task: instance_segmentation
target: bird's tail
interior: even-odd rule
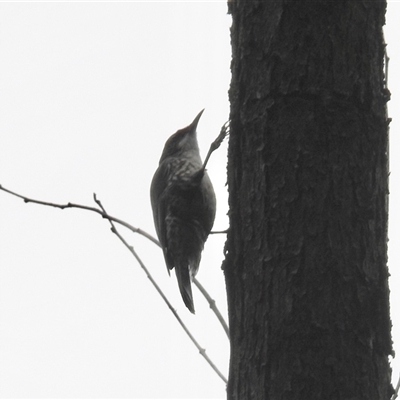
[[[177,266],[175,268],[178,283],[181,295],[186,306],[193,314],[195,313],[191,285],[191,281],[190,276],[189,269],[187,265]]]

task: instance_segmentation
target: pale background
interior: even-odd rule
[[[0,185],[30,197],[60,203],[72,202],[93,205],[92,194],[96,192],[109,213],[155,235],[149,199],[149,186],[166,139],[178,129],[188,125],[202,108],[206,108],[199,124],[198,135],[203,157],[229,115],[228,91],[230,79],[230,20],[225,2],[152,2],[0,3]],[[61,210],[29,204],[0,191],[0,397],[149,398],[225,398],[225,385],[199,354],[128,251],[110,231],[108,222],[93,213],[73,209]],[[399,191],[400,165],[397,157],[399,124],[396,114],[400,106],[400,53],[398,48],[400,3],[390,2],[388,6],[386,36],[390,59],[389,72],[391,131],[390,269],[391,273],[393,336],[395,350],[400,342],[400,321],[397,290],[400,280],[399,221],[400,195]],[[181,301],[175,277],[169,279],[160,250],[143,238],[120,228],[133,245],[201,344],[227,377],[230,348],[225,335],[202,296],[194,289],[196,316],[191,315]],[[198,278],[208,289],[226,316],[226,300],[223,274],[221,268],[225,235],[213,235],[207,242]],[[218,213],[214,229],[227,229],[226,144],[211,157],[208,169],[218,196]],[[392,363],[395,383],[400,371],[400,362],[395,358]]]

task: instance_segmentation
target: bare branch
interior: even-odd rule
[[[110,219],[111,228],[112,232],[116,235],[129,250],[136,259],[141,267],[144,271],[148,278],[155,288],[186,333],[192,341],[199,351],[200,353],[214,370],[223,381],[227,384],[227,380],[225,377],[211,360],[206,353],[206,350],[202,348],[184,323],[179,316],[177,312],[173,307],[161,289],[153,278],[149,271],[140,258],[132,246],[128,244],[124,238],[120,234],[113,223]],[[94,200],[103,211],[106,215],[106,212],[100,200],[98,200],[96,194],[94,194]]]
[[[74,208],[95,212],[111,222],[117,223],[127,228],[133,232],[142,235],[160,247],[161,247],[159,241],[147,232],[139,228],[137,228],[126,222],[118,218],[112,216],[108,214],[102,209],[69,202],[65,204],[52,203],[34,199],[24,196],[5,188],[0,184],[0,190],[1,190],[21,199],[26,203],[32,203],[61,209]],[[210,307],[220,321],[225,331],[226,331],[227,325],[216,305],[215,302],[200,283],[197,280],[193,281],[209,303]],[[213,233],[225,233],[225,231],[220,232],[210,232]],[[96,196],[94,193],[95,199],[96,201]]]
[[[219,148],[226,135],[229,134],[229,121],[227,121],[222,127],[220,133],[216,139],[212,143],[204,161],[203,165],[200,171],[204,173],[207,164],[211,155],[215,150]]]
[[[193,280],[194,284],[196,285],[199,290],[207,300],[209,303],[210,307],[213,311],[220,322],[225,331],[227,335],[228,339],[230,339],[230,335],[228,326],[222,315],[216,305],[216,303],[214,299],[212,299],[208,293],[198,280],[194,277]]]
[[[225,230],[221,231],[211,231],[210,234],[227,234],[228,232],[228,230]]]
[[[397,384],[396,387],[395,391],[391,398],[391,400],[395,400],[398,396],[398,394],[400,387],[400,377],[399,375],[399,379]]]
[[[0,190],[22,199],[26,203],[30,203],[53,207],[58,208],[63,210],[67,208],[74,208],[81,209],[94,212],[100,215],[104,218],[119,224],[127,228],[133,232],[141,235],[145,237],[160,247],[158,240],[148,233],[139,228],[137,228],[126,222],[122,220],[107,214],[107,213],[97,208],[93,207],[86,206],[74,203],[69,202],[65,204],[60,204],[48,202],[37,200],[24,196],[5,188],[0,184]]]

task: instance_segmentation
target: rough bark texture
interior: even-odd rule
[[[388,146],[386,106],[388,98],[383,71],[384,45],[382,33],[386,5],[385,1],[299,1],[266,0],[259,2],[229,2],[233,20],[232,35],[231,131],[229,148],[228,177],[231,226],[226,246],[227,257],[224,266],[227,287],[231,336],[231,354],[228,399],[250,400],[255,399],[347,399],[389,399],[392,392],[388,355],[392,353],[388,296],[387,245]]]

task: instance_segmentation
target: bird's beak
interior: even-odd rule
[[[196,131],[197,126],[201,116],[205,109],[204,109],[199,112],[199,113],[195,118],[191,124],[190,124],[188,128],[191,130],[189,131]]]

